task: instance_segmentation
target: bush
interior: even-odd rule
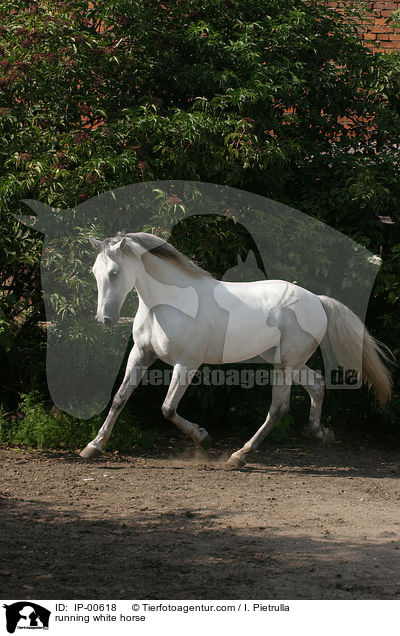
[[[104,414],[97,416],[86,421],[79,420],[59,411],[53,407],[46,406],[37,391],[22,395],[20,405],[20,420],[18,421],[2,408],[0,412],[0,444],[23,446],[42,449],[55,448],[83,448],[91,439],[95,437],[102,423]],[[115,432],[107,446],[112,450],[126,451],[137,445],[143,448],[149,448],[154,445],[156,438],[156,431],[152,429],[147,430],[132,422],[132,415],[128,411],[122,414]]]

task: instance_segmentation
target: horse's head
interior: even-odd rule
[[[98,303],[96,316],[96,320],[107,326],[111,326],[117,323],[119,319],[122,306],[128,293],[133,289],[135,282],[135,269],[132,259],[127,258],[126,239],[125,237],[114,243],[108,239],[103,242],[90,237],[90,242],[98,253],[92,270],[97,282],[98,294]]]

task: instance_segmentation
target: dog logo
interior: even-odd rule
[[[6,611],[6,625],[8,633],[13,634],[16,629],[48,629],[49,621],[51,612],[45,608],[37,604],[30,602],[23,601],[21,602],[17,602],[10,605],[3,605]]]

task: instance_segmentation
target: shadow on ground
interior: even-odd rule
[[[297,537],[277,535],[268,527],[235,529],[229,527],[229,512],[191,508],[156,514],[150,511],[127,513],[123,519],[88,519],[76,510],[56,509],[40,501],[14,501],[10,498],[2,498],[1,542],[2,566],[0,577],[2,598],[33,599],[129,599],[254,599],[395,598],[400,595],[400,583],[392,578],[385,564],[398,562],[398,544],[392,541],[360,546],[327,538],[315,539],[299,532]],[[228,519],[225,527],[212,527],[220,514]]]

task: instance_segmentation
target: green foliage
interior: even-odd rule
[[[6,408],[15,408],[20,395],[35,387],[45,394],[44,365],[45,331],[39,326],[44,319],[39,266],[42,244],[41,235],[20,225],[11,215],[22,211],[21,198],[33,198],[60,209],[71,209],[97,194],[138,181],[180,179],[219,183],[258,193],[301,210],[347,234],[384,259],[371,299],[368,322],[374,333],[400,355],[399,295],[399,202],[400,59],[398,54],[374,53],[359,40],[359,22],[367,17],[362,3],[347,3],[340,12],[332,9],[327,1],[279,0],[257,3],[246,0],[170,0],[164,5],[154,0],[111,0],[107,2],[0,0],[0,343],[2,359],[1,388]],[[233,267],[232,254],[246,256],[249,247],[236,221],[208,219],[191,241],[188,231],[176,229],[175,243],[218,275],[226,265]],[[72,291],[87,286],[76,258],[65,264],[51,262],[66,278],[76,277],[71,291],[62,287],[52,301],[56,316],[77,310]],[[161,191],[151,230],[157,231],[157,214],[179,215],[179,203],[164,200]],[[232,249],[222,264],[216,257],[218,241],[228,242]],[[322,270],[315,275],[324,277],[323,256],[309,237],[311,249]],[[34,415],[48,432],[40,443],[53,439],[43,411]],[[378,216],[390,216],[395,225],[381,225]],[[82,234],[77,249],[82,251],[87,235]],[[370,399],[359,407],[364,412],[371,408]],[[294,261],[288,269],[288,279],[297,268]]]
[[[20,420],[18,421],[1,406],[0,411],[0,444],[19,445],[40,449],[55,448],[78,448],[86,446],[87,442],[95,436],[103,421],[102,414],[86,421],[76,419],[53,408],[46,407],[37,391],[22,395],[20,405]],[[108,446],[111,450],[115,449],[126,451],[137,445],[143,448],[149,448],[154,445],[156,438],[156,433],[155,429],[145,430],[132,422],[132,416],[125,412],[120,418],[119,425]]]
[[[1,443],[20,445],[37,448],[55,448],[68,445],[72,439],[78,446],[84,443],[84,434],[94,430],[93,422],[90,427],[86,421],[84,425],[63,413],[46,409],[37,391],[32,391],[21,396],[20,409],[20,421],[15,421],[1,429]]]
[[[271,432],[271,433],[268,437],[268,441],[275,443],[283,442],[288,438],[289,434],[292,429],[294,422],[294,418],[290,415],[286,415],[277,425]]]
[[[8,444],[10,438],[11,426],[8,420],[11,416],[1,404],[0,407],[0,440],[4,443]]]

